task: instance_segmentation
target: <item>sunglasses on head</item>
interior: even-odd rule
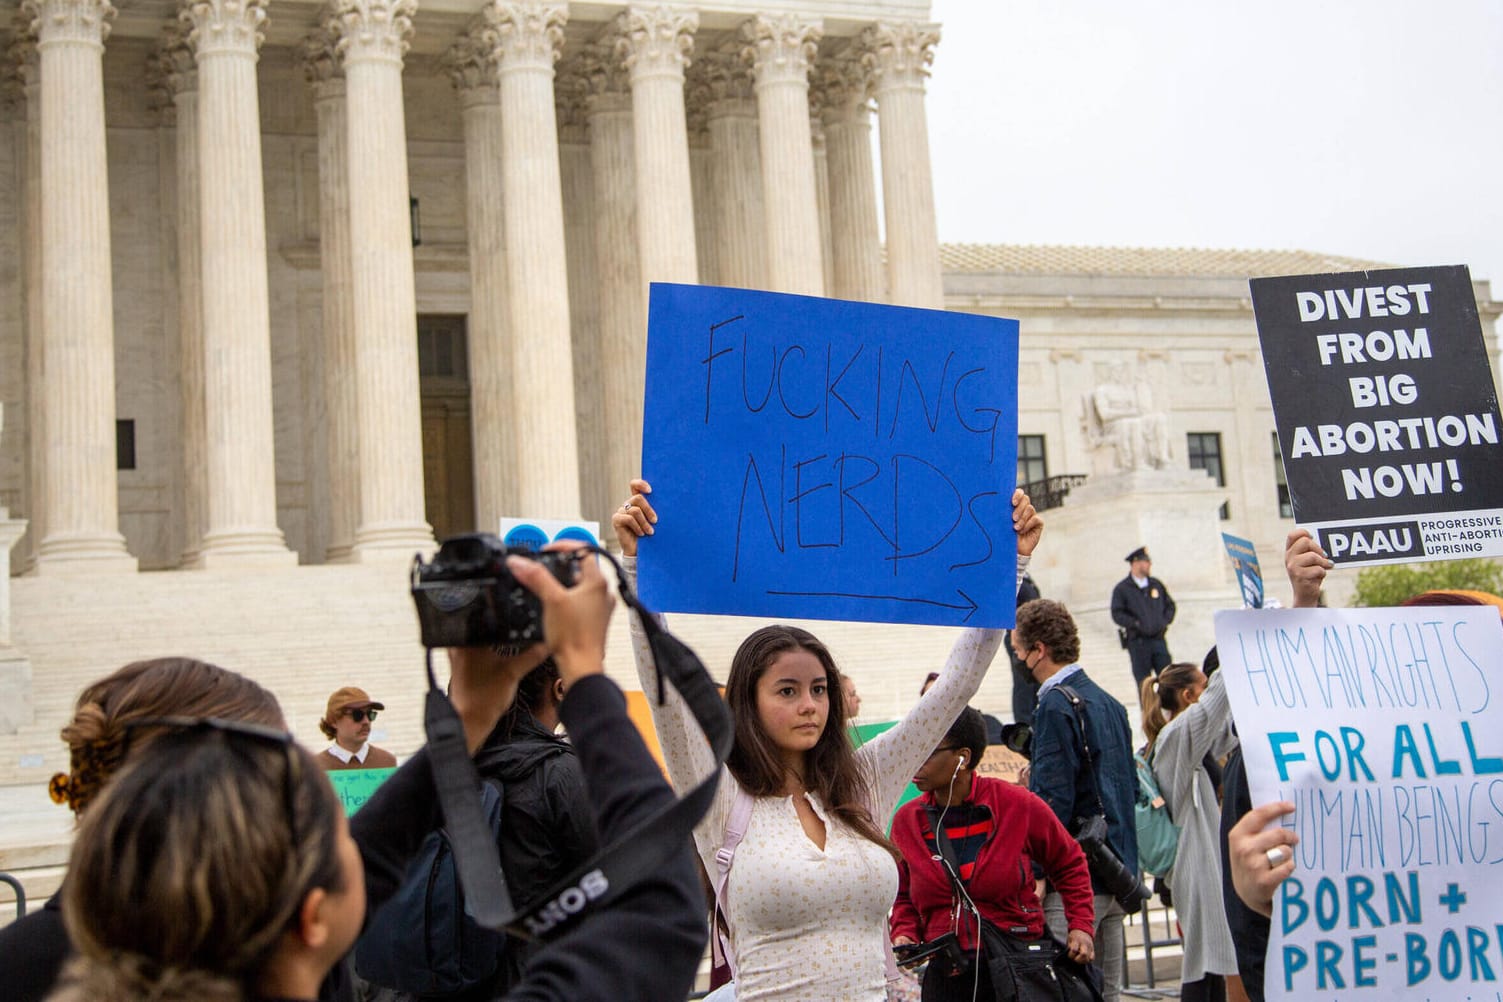
[[[159,727],[187,733],[221,734],[233,739],[243,739],[280,747],[286,756],[283,780],[284,805],[292,838],[295,843],[299,835],[295,805],[295,790],[301,779],[301,767],[298,756],[294,751],[295,740],[291,733],[262,725],[213,717],[161,716],[128,721],[124,726],[128,730],[146,727]]]
[[[374,709],[352,709],[344,712],[356,723],[362,723],[367,720],[374,722],[377,717],[378,711]]]

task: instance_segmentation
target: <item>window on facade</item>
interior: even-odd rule
[[[1046,480],[1048,476],[1045,452],[1045,435],[1020,435],[1018,439],[1017,460],[1017,481],[1019,485]]]
[[[1226,484],[1220,432],[1192,432],[1187,434],[1187,450],[1190,469],[1206,470],[1214,479],[1219,487]],[[1220,510],[1220,519],[1225,520],[1230,519],[1230,507],[1228,502],[1223,504]]]
[[[1281,518],[1293,518],[1292,503],[1286,478],[1281,448],[1277,432],[1271,434],[1276,489],[1279,514]]]
[[[135,421],[131,419],[116,420],[117,470],[133,470],[137,468],[135,433]]]
[[[462,315],[424,315],[419,317],[418,338],[420,376],[431,378],[467,379],[466,318]]]

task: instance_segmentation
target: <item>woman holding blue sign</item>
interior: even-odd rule
[[[715,802],[695,831],[696,847],[713,883],[726,926],[738,1000],[880,1001],[889,975],[888,914],[897,890],[899,853],[881,831],[901,792],[972,697],[1003,641],[1003,630],[966,629],[957,640],[936,684],[897,725],[855,750],[847,735],[843,696],[845,680],[825,646],[805,630],[779,624],[754,631],[733,656],[725,694],[735,720],[735,740]],[[690,784],[714,767],[713,757],[682,701],[670,691],[665,706],[650,702],[668,773],[676,785]],[[611,520],[633,574],[639,538],[654,534],[657,520],[646,481],[634,480],[631,498]],[[1012,501],[1020,578],[1042,533],[1043,523],[1024,492],[1015,490]],[[633,618],[634,651],[644,691],[657,689],[650,649]]]

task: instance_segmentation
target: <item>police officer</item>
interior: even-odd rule
[[[1175,616],[1176,606],[1163,583],[1150,575],[1151,561],[1146,548],[1140,546],[1125,558],[1130,566],[1130,574],[1114,586],[1110,605],[1112,618],[1117,625],[1122,645],[1129,652],[1132,672],[1137,685],[1141,687],[1142,681],[1173,661],[1164,636]]]

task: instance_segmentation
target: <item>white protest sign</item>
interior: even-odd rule
[[[1253,804],[1289,800],[1297,809],[1281,823],[1297,832],[1296,868],[1275,899],[1265,978],[1265,999],[1307,1002],[1498,1000],[1503,979],[1503,627],[1493,607],[1423,607],[1398,609],[1224,610],[1215,617],[1218,650],[1241,741]]]

